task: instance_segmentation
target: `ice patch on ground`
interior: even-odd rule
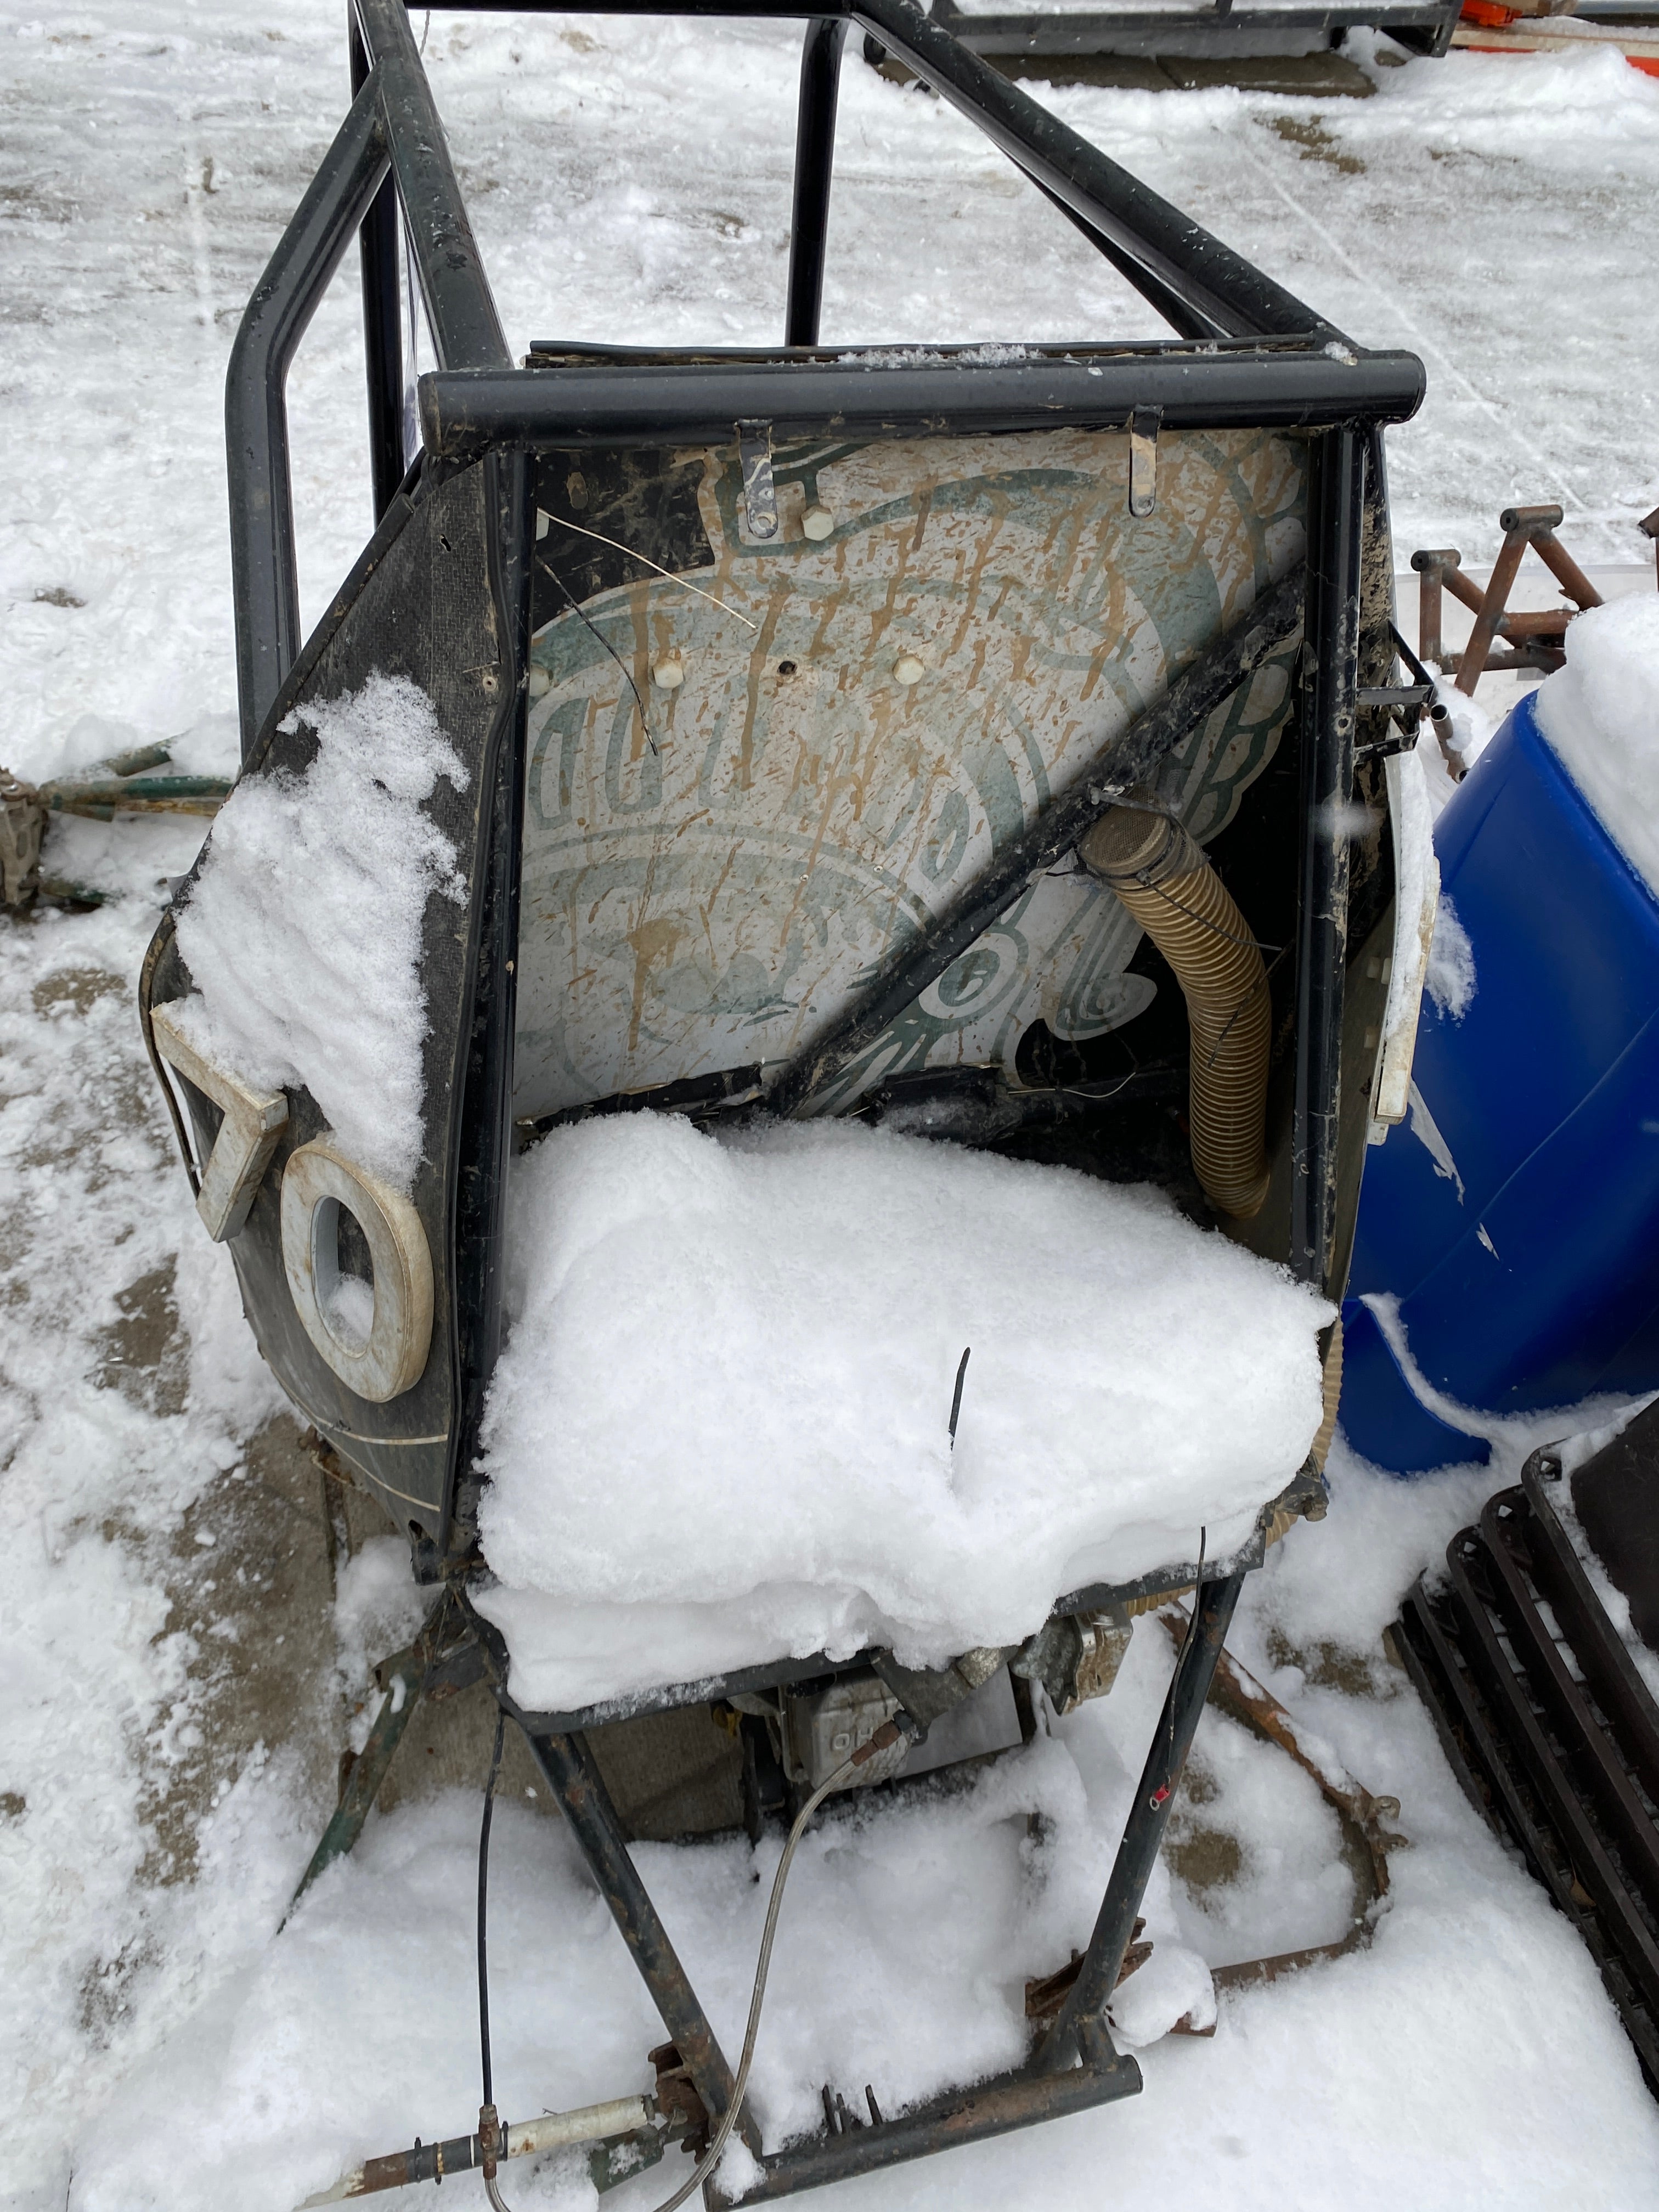
[[[1566,664],[1538,687],[1535,711],[1538,727],[1615,844],[1652,890],[1659,890],[1659,596],[1631,594],[1577,615],[1565,630]]]
[[[1441,1014],[1460,1021],[1472,1003],[1478,986],[1473,945],[1450,897],[1443,892],[1439,897],[1425,984],[1426,994]]]
[[[540,1709],[564,1708],[781,1656],[889,1643],[910,1663],[939,1663],[971,1647],[1022,1640],[1067,1589],[1133,1577],[1195,1555],[1201,1526],[1215,1557],[1243,1540],[1259,1508],[1293,1477],[1321,1418],[1316,1332],[1329,1309],[1284,1271],[1186,1221],[1162,1194],[849,1124],[784,1125],[720,1144],[674,1117],[639,1114],[557,1130],[515,1168],[509,1265],[510,1335],[491,1392],[484,1437],[483,1550],[503,1586],[479,1601],[510,1638],[515,1697]],[[972,1347],[953,1450],[946,1425],[963,1347]]]
[[[453,842],[421,811],[441,776],[462,790],[467,772],[441,732],[430,700],[408,678],[374,675],[359,692],[307,707],[303,721],[316,731],[316,757],[299,775],[278,772],[244,778],[217,817],[200,874],[177,916],[178,941],[197,991],[173,1011],[194,1040],[256,1087],[305,1086],[348,1151],[367,1168],[406,1189],[420,1160],[427,1006],[419,967],[423,917],[432,892],[460,901],[466,891]]]

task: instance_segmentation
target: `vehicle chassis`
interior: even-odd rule
[[[1299,686],[1303,721],[1290,1265],[1304,1281],[1339,1291],[1352,1206],[1339,1188],[1336,1156],[1349,889],[1348,830],[1358,752],[1386,750],[1386,714],[1404,696],[1361,685],[1362,546],[1367,507],[1382,508],[1381,425],[1415,411],[1424,380],[1414,356],[1364,351],[1097,151],[907,0],[808,12],[802,59],[784,346],[771,353],[697,353],[671,362],[592,346],[519,367],[509,356],[402,0],[352,0],[349,20],[353,105],[252,299],[233,356],[227,406],[243,757],[254,758],[284,716],[352,586],[308,645],[301,632],[284,392],[288,365],[352,236],[361,236],[375,534],[355,574],[372,569],[411,497],[465,467],[485,471],[491,592],[507,635],[481,801],[481,884],[465,981],[470,1011],[455,1144],[450,1363],[457,1380],[441,1510],[413,1525],[418,1571],[447,1584],[444,1634],[392,1668],[415,1693],[483,1678],[525,1732],[712,2122],[728,2108],[734,2077],[629,1854],[625,1832],[581,1732],[605,1713],[526,1714],[510,1698],[501,1654],[460,1589],[477,1554],[472,1461],[498,1338],[511,1094],[536,450],[729,441],[735,424],[770,424],[781,436],[836,430],[890,437],[1060,427],[1124,428],[1154,449],[1159,428],[1293,428],[1312,446]],[[978,361],[945,349],[935,366],[848,361],[817,348],[839,64],[848,25],[855,26],[980,127],[1178,334],[1151,343],[1036,349],[1014,360]],[[1194,1626],[1181,1654],[1089,1948],[1059,2013],[1020,2067],[906,2112],[768,2151],[743,2119],[759,2174],[734,2202],[753,2203],[1128,2095],[1141,2086],[1134,2059],[1115,2050],[1105,2016],[1244,1577],[1261,1557],[1271,1512],[1237,1559],[1172,1565],[1154,1587],[1197,1587]],[[356,1838],[415,1697],[388,1698],[312,1872]],[[400,228],[438,365],[418,380],[418,440],[407,439]],[[833,1669],[801,1661],[660,1692],[659,1709]],[[799,18],[784,0],[683,0],[672,8],[605,0],[605,12]],[[1311,1463],[1279,1508],[1322,1512],[1323,1484]],[[211,1147],[212,1117],[191,1097],[198,1154]],[[1092,1590],[1061,1603],[1060,1614],[1134,1593]]]

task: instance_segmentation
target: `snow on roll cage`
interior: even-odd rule
[[[1339,1291],[1359,1179],[1337,1158],[1356,761],[1377,765],[1420,708],[1424,688],[1395,683],[1381,428],[1416,410],[1425,382],[1415,356],[1358,347],[1036,104],[908,0],[809,12],[772,0],[641,6],[611,0],[602,12],[805,19],[784,346],[680,355],[563,343],[510,358],[402,0],[350,0],[351,108],[251,300],[233,354],[226,404],[244,765],[262,764],[284,719],[339,643],[350,605],[394,560],[413,517],[465,476],[479,487],[477,557],[495,664],[477,677],[481,738],[471,872],[476,889],[461,966],[444,979],[459,1006],[431,1233],[439,1285],[431,1369],[401,1433],[320,1407],[324,1466],[367,1486],[410,1526],[418,1572],[444,1586],[418,1644],[380,1670],[387,1698],[305,1881],[352,1845],[417,1700],[483,1679],[526,1735],[672,2039],[659,2097],[716,2124],[731,2104],[734,2077],[629,1854],[625,1831],[582,1732],[612,1712],[526,1713],[509,1697],[501,1640],[468,1603],[464,1577],[476,1560],[476,1437],[500,1337],[506,1164],[509,1156],[537,453],[726,445],[755,426],[778,438],[850,433],[874,441],[1053,429],[1127,430],[1150,498],[1160,431],[1275,429],[1307,441],[1307,557],[1121,739],[1120,785],[1240,686],[1267,650],[1301,629],[1295,954],[1287,1262],[1303,1280]],[[905,361],[817,348],[840,59],[854,24],[980,127],[1179,335],[1151,343],[938,349]],[[756,2202],[1133,2094],[1139,2069],[1114,2047],[1105,2017],[1236,1604],[1275,1518],[1323,1512],[1323,1480],[1312,1458],[1234,1559],[1172,1565],[1142,1586],[1082,1591],[1058,1604],[1045,1637],[1090,1611],[1197,1585],[1195,1607],[1088,1950],[1024,2065],[894,2116],[765,2152],[746,2110],[738,2125],[759,2165],[738,2201]],[[289,362],[352,236],[361,238],[375,534],[311,641],[301,635],[284,389]],[[1053,803],[1033,830],[772,1085],[772,1103],[797,1106],[891,1010],[933,980],[1037,867],[1073,844],[1103,803],[1097,787]],[[928,1674],[869,1652],[840,1668],[809,1658],[665,1689],[628,1709],[651,1712],[873,1668],[919,1729],[964,1695],[980,1654]],[[282,1279],[261,1256],[263,1193],[236,1251],[248,1311],[285,1382]],[[438,366],[407,391],[399,232]],[[477,2139],[402,2154],[375,2187],[471,2162]],[[144,1016],[184,988],[165,922],[145,967]],[[205,1160],[217,1133],[210,1103],[181,1084]]]

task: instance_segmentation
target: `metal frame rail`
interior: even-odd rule
[[[544,347],[520,367],[510,357],[402,0],[349,0],[352,106],[252,299],[232,356],[226,406],[244,756],[287,711],[316,644],[301,650],[284,390],[288,368],[315,307],[355,234],[362,246],[371,465],[379,528],[356,572],[371,568],[413,502],[451,472],[485,465],[500,605],[528,607],[521,583],[535,527],[526,455],[538,447],[729,442],[738,422],[766,421],[781,437],[823,432],[896,438],[1074,424],[1157,437],[1159,427],[1279,426],[1309,434],[1314,459],[1306,579],[1302,618],[1303,808],[1291,1263],[1304,1279],[1325,1284],[1333,1263],[1339,1058],[1347,934],[1346,820],[1354,765],[1361,543],[1367,485],[1380,497],[1377,427],[1414,412],[1425,379],[1414,356],[1363,349],[1036,104],[908,0],[802,9],[782,0],[608,0],[609,12],[805,18],[784,344],[775,352],[645,357],[616,349]],[[817,349],[839,65],[848,25],[859,26],[981,128],[1179,334],[1146,344],[1040,348],[1000,363],[951,352],[922,367]],[[1024,2067],[912,2112],[765,2154],[744,2202],[757,2201],[1134,2093],[1139,2070],[1113,2048],[1104,2014],[1251,1554],[1205,1580],[1089,1949],[1061,2012]],[[498,1333],[528,640],[527,613],[504,642],[509,693],[485,769],[495,811],[477,939],[468,1073],[452,1138],[465,1167],[456,1230],[461,1418],[453,1465],[463,1465]],[[477,1622],[465,1636],[524,1729],[709,2114],[722,2112],[733,2076],[628,1854],[622,1826],[580,1734],[513,1709]],[[418,386],[419,453],[406,452],[400,237],[437,362]],[[365,1812],[368,1776],[320,1853],[345,1848]],[[421,1662],[455,1685],[475,1663],[448,1652]],[[786,1100],[811,1072],[790,1066],[778,1086]],[[375,1759],[390,1758],[396,1729],[376,1738]]]
[[[1060,58],[1096,55],[1242,58],[1284,54],[1291,50],[1286,35],[1299,42],[1316,37],[1332,46],[1351,27],[1378,27],[1412,52],[1437,57],[1449,51],[1462,0],[1292,0],[1263,8],[1232,0],[1207,0],[1206,5],[1124,7],[1062,11],[1025,7],[965,12],[952,0],[935,0],[930,15],[978,54]]]

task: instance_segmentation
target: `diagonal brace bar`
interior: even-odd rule
[[[1033,2056],[1030,2070],[1038,2074],[1060,2073],[1072,2066],[1081,2051],[1085,2063],[1103,2023],[1104,2011],[1117,1982],[1141,1901],[1173,1809],[1175,1794],[1249,1569],[1241,1565],[1222,1579],[1204,1583],[1199,1594],[1195,1623],[1176,1664],[1087,1952],[1054,2025]]]
[[[862,997],[781,1071],[769,1090],[765,1106],[772,1115],[800,1116],[814,1109],[848,1066],[908,1005],[1016,901],[1032,880],[1066,852],[1119,794],[1149,776],[1167,755],[1233,694],[1304,619],[1304,570],[1298,565],[1176,678],[1163,698],[1106,745],[1094,764],[1023,834],[1006,845],[981,877],[923,932],[904,941],[895,960],[878,974]]]
[[[525,1729],[530,1750],[556,1798],[702,2101],[715,2128],[732,2100],[734,2077],[630,1856],[618,1814],[583,1735],[534,1733]],[[754,2154],[761,2152],[759,2132],[745,2110],[737,2126]]]

